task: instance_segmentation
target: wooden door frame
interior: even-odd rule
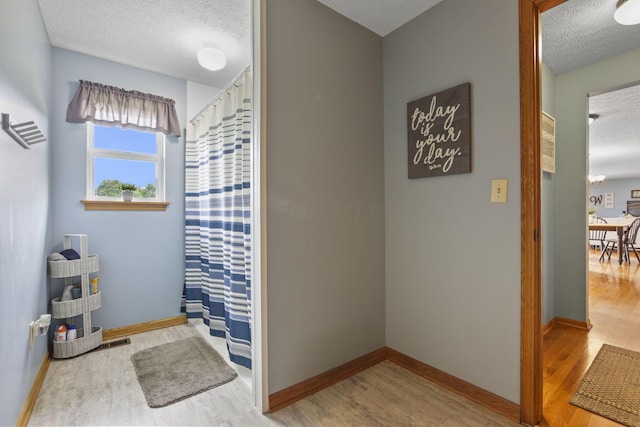
[[[545,11],[562,3],[567,0],[519,0],[520,97],[521,159],[521,323],[520,394],[520,420],[523,424],[535,425],[542,421],[543,387],[541,296],[541,202],[540,118],[541,111],[540,50],[541,45],[540,14]]]

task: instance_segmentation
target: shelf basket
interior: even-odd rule
[[[68,318],[82,314],[83,312],[97,309],[101,307],[101,294],[99,290],[96,294],[92,294],[87,298],[80,298],[67,301],[60,301],[60,298],[54,298],[52,301],[52,317],[58,319]],[[86,307],[82,305],[86,303]]]
[[[91,312],[101,307],[101,293],[89,294],[90,284],[89,274],[99,271],[98,255],[88,255],[87,234],[64,234],[63,249],[72,249],[73,243],[79,243],[79,259],[71,260],[49,261],[48,266],[50,278],[64,278],[65,286],[73,285],[74,277],[80,276],[80,280],[82,291],[82,297],[62,302],[60,298],[55,298],[51,301],[52,309],[52,316],[57,319],[73,319],[70,323],[75,323],[75,317],[81,316],[83,328],[77,328],[77,338],[69,341],[53,341],[53,358],[71,358],[97,348],[102,342],[102,327],[92,325]]]
[[[87,258],[74,260],[60,261],[48,261],[49,269],[49,275],[53,278],[62,278],[76,276],[86,273],[93,273],[99,271],[99,261],[97,255],[89,255]]]
[[[99,346],[102,342],[102,328],[99,326],[94,326],[91,333],[86,338],[84,335],[84,328],[79,328],[77,332],[79,338],[69,341],[53,341],[53,358],[70,358],[89,351]]]

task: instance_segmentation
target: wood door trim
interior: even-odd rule
[[[534,2],[540,12],[541,13],[565,2],[567,0],[534,0]]]
[[[521,335],[520,420],[523,424],[536,425],[542,420],[543,384],[541,301],[541,181],[540,144],[541,85],[540,78],[540,13],[562,3],[566,0],[519,0],[520,93],[521,161]]]
[[[541,110],[539,65],[540,57],[538,42],[539,32],[539,9],[533,0],[519,0],[520,87],[521,169],[521,350],[520,367],[521,371],[520,392],[520,421],[529,425],[535,425],[542,419],[542,380],[541,279],[541,246],[539,241],[541,222],[541,180],[540,149],[540,114]]]

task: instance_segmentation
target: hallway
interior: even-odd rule
[[[586,427],[619,426],[619,424],[572,405],[568,403],[586,371],[604,343],[640,352],[640,265],[632,255],[631,265],[624,264],[620,266],[614,261],[599,263],[599,251],[590,249],[588,266],[589,270],[589,312],[592,328],[589,332],[558,324],[544,336],[544,380],[543,411],[545,422],[541,426],[577,426]]]

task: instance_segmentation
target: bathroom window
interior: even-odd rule
[[[165,202],[164,164],[165,150],[165,135],[161,133],[139,131],[117,127],[98,126],[87,121],[87,200],[103,201],[114,200],[122,200],[122,184],[132,184],[136,187],[133,201],[140,201]]]

